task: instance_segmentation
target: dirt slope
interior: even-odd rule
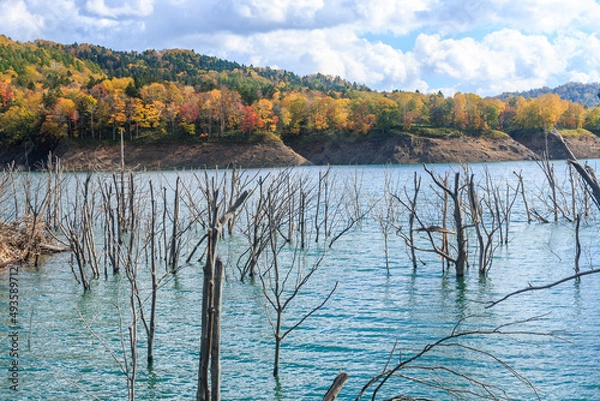
[[[508,137],[497,139],[470,138],[466,137],[454,138],[428,138],[411,136],[396,138],[376,138],[368,140],[361,140],[341,142],[335,142],[327,145],[319,144],[306,144],[295,147],[296,151],[315,164],[366,164],[411,163],[478,162],[493,161],[528,160],[536,157],[529,149]]]
[[[309,164],[308,161],[280,142],[271,142],[258,144],[162,144],[140,145],[125,145],[125,163],[128,168],[145,169],[166,169],[230,167],[276,167],[302,165]],[[88,146],[77,147],[73,146],[59,146],[54,153],[61,158],[63,167],[69,170],[102,170],[118,168],[120,164],[120,147],[116,145],[101,145],[96,147]]]
[[[547,154],[550,159],[564,159],[568,158],[568,154],[563,145],[555,138],[551,135],[546,136],[541,132],[536,134],[527,136],[524,138],[518,138],[519,142],[528,147],[542,158]],[[579,159],[589,159],[600,158],[600,137],[594,135],[590,133],[588,135],[576,136],[564,136],[565,142],[569,147],[573,154]]]

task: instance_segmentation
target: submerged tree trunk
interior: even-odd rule
[[[212,336],[214,320],[213,322],[214,313],[213,315],[214,289],[215,285],[214,278],[214,268],[217,242],[218,240],[218,233],[215,229],[211,227],[208,234],[207,259],[203,271],[204,275],[203,282],[202,313],[202,321],[201,342],[199,364],[198,382],[197,401],[210,401],[209,370],[209,365],[212,346],[213,334]]]
[[[456,272],[456,276],[463,276],[464,274],[467,261],[467,244],[463,222],[462,209],[462,203],[459,191],[460,187],[460,173],[456,173],[455,178],[454,189],[453,193],[449,193],[453,200],[454,206],[454,217],[456,229],[457,243]]]
[[[198,387],[196,397],[196,401],[220,401],[220,324],[222,297],[222,283],[224,275],[223,264],[217,256],[217,247],[223,228],[239,207],[244,203],[250,192],[245,190],[223,215],[219,217],[223,199],[219,199],[219,192],[212,181],[211,188],[207,177],[206,182],[205,196],[209,206],[209,216],[208,241],[204,268],[202,309],[202,326],[200,348],[198,380]]]
[[[330,388],[324,397],[322,401],[334,401],[344,385],[347,381],[349,377],[348,374],[342,371],[338,374]]]

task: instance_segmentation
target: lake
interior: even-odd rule
[[[468,165],[478,183],[483,186],[486,170],[504,200],[507,186],[518,187],[515,171],[523,176],[529,207],[550,222],[528,221],[522,196],[514,196],[507,244],[497,244],[488,276],[481,278],[477,269],[474,230],[469,228],[469,266],[463,279],[455,276],[453,268],[443,271],[440,256],[430,252],[419,252],[419,267],[414,271],[398,228],[406,229],[406,214],[397,203],[394,218],[398,225],[389,234],[389,273],[386,267],[384,235],[376,215],[384,213],[386,181],[400,196],[411,195],[415,171],[423,178],[419,203],[422,218],[434,225],[440,219],[439,192],[420,165],[331,167],[331,208],[330,237],[315,244],[315,233],[308,237],[310,247],[303,255],[307,266],[320,265],[285,312],[287,328],[320,303],[338,282],[338,286],[329,301],[283,340],[279,378],[272,378],[274,339],[260,279],[241,281],[237,263],[248,242],[240,232],[248,217],[240,215],[235,234],[222,239],[218,251],[226,265],[222,329],[222,400],[321,400],[340,369],[351,376],[337,399],[353,401],[372,377],[421,351],[427,344],[450,334],[459,320],[466,319],[460,327],[473,330],[490,329],[513,322],[527,321],[521,325],[505,327],[522,333],[509,335],[475,335],[463,343],[486,352],[474,353],[465,347],[441,347],[416,363],[431,368],[402,370],[403,377],[392,377],[380,390],[377,400],[399,395],[437,399],[454,399],[435,385],[446,384],[465,390],[467,385],[448,371],[459,371],[504,389],[513,399],[535,399],[535,393],[490,357],[492,353],[533,384],[542,400],[600,400],[600,275],[591,275],[544,290],[522,293],[486,310],[486,304],[514,291],[531,286],[547,284],[573,274],[575,254],[575,224],[562,214],[555,223],[548,208],[549,195],[544,174],[535,161]],[[121,400],[127,398],[127,380],[114,358],[121,360],[124,355],[120,336],[119,307],[126,331],[130,312],[127,308],[128,286],[124,275],[104,274],[91,281],[91,289],[85,293],[71,271],[69,252],[45,257],[38,267],[18,267],[18,392],[10,391],[12,328],[9,301],[11,276],[8,267],[0,272],[0,305],[3,341],[0,350],[0,362],[4,376],[0,390],[0,399],[37,400]],[[140,325],[139,363],[135,395],[142,400],[195,399],[197,384],[203,263],[196,257],[162,285],[158,296],[155,365],[148,370],[145,360],[145,338]],[[582,251],[580,262],[581,270],[595,268],[600,246],[597,209],[590,203],[590,215],[583,219],[580,232]],[[141,184],[150,180],[165,187],[170,199],[177,174],[191,188],[203,171],[135,173]],[[571,202],[566,162],[553,162],[559,184],[566,188],[559,201],[566,208]],[[314,181],[327,172],[327,167],[304,167],[291,170],[292,176]],[[348,225],[347,208],[365,211],[365,216],[329,247],[329,241]],[[182,261],[204,232],[199,225],[187,233],[182,248]],[[274,177],[284,170],[246,170],[243,175],[256,182],[257,176]],[[463,173],[461,165],[432,165],[435,174],[442,177],[446,171]],[[63,207],[68,210],[75,188],[69,187]],[[281,263],[290,263],[294,251],[289,245]],[[84,174],[64,174],[70,184]],[[430,387],[417,383],[428,380]],[[362,399],[371,399],[369,390]],[[580,187],[578,199],[585,197]],[[34,180],[44,175],[33,173]]]

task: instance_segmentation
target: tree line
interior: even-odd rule
[[[585,128],[593,132],[600,132],[600,110],[566,100],[555,94],[543,94],[534,98],[515,96],[502,100],[470,93],[457,93],[452,96],[399,91],[378,92],[321,74],[301,78],[285,71],[247,67],[181,50],[135,53],[116,52],[90,45],[62,45],[41,41],[21,45],[4,37],[0,41],[0,142],[5,146],[55,144],[63,138],[86,140],[116,140],[118,131],[124,129],[127,140],[179,141],[190,140],[224,140],[243,141],[256,137],[289,138],[336,133],[349,136],[390,135],[400,132],[430,135],[480,135],[496,131],[509,132],[559,128],[568,129]]]

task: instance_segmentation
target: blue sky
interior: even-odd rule
[[[1,33],[19,41],[28,41],[40,38],[63,43],[91,43],[119,50],[184,48],[242,63],[286,69],[304,75],[318,72],[335,75],[381,90],[403,90],[452,94],[458,91],[478,93],[483,96],[547,86],[553,87],[571,81],[594,83],[600,81],[600,39],[596,31],[600,21],[600,3],[592,0],[370,0],[34,0],[0,0]]]

